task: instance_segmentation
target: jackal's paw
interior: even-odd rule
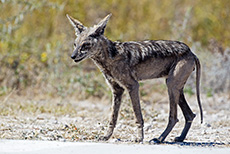
[[[162,143],[158,138],[154,138],[148,142],[151,144],[158,144]]]
[[[176,142],[183,142],[184,139],[181,137],[177,137],[173,140]]]
[[[133,140],[137,143],[142,143],[143,141],[143,137],[138,137],[140,138],[135,138],[135,140]]]
[[[97,139],[100,141],[106,141],[111,137],[109,136],[101,136]]]
[[[137,143],[143,142],[144,137],[143,126],[141,125],[142,126],[138,126],[137,133],[137,135],[135,139],[135,142],[139,142]]]

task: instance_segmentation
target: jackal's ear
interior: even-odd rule
[[[66,15],[69,20],[71,24],[74,28],[77,36],[79,34],[83,31],[86,30],[86,27],[79,21],[75,19],[67,14]]]
[[[108,21],[110,18],[112,14],[111,13],[108,15],[98,23],[95,27],[95,32],[94,30],[93,34],[90,35],[94,36],[97,36],[105,34],[104,33],[104,31]]]

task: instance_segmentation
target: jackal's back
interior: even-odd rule
[[[127,55],[126,56],[128,60],[129,59],[133,64],[138,63],[147,59],[152,58],[164,58],[172,56],[180,56],[184,55],[189,52],[191,52],[189,48],[186,44],[183,43],[178,41],[162,40],[148,40],[146,41],[142,41],[136,42],[132,41],[128,42],[115,42],[118,53]]]

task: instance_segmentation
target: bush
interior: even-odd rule
[[[101,74],[92,62],[88,61],[86,66],[84,62],[76,65],[72,61],[69,57],[71,51],[75,33],[65,17],[67,13],[77,18],[88,26],[97,22],[106,15],[111,12],[113,16],[109,22],[105,35],[112,40],[119,40],[123,41],[132,40],[157,39],[174,39],[183,41],[190,45],[195,52],[202,58],[203,65],[203,89],[207,91],[216,92],[224,92],[229,91],[229,50],[227,46],[230,42],[230,28],[228,24],[230,22],[228,4],[228,0],[218,1],[204,1],[200,0],[188,2],[178,0],[174,1],[158,0],[154,1],[146,0],[132,0],[127,1],[119,0],[94,1],[86,0],[70,1],[52,0],[48,1],[42,0],[1,0],[0,5],[0,83],[0,95],[4,95],[15,89],[20,93],[29,89],[29,92],[47,94],[52,97],[57,95],[62,97],[71,96],[77,93],[79,98],[86,98],[91,96],[100,97],[110,95],[110,94]],[[223,50],[221,54],[209,51],[210,42],[213,38]],[[187,88],[192,95],[192,87],[194,80],[190,80],[191,88]],[[202,55],[208,55],[215,60],[211,61],[207,57]],[[143,90],[141,94],[148,95]]]

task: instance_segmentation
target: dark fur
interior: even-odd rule
[[[201,121],[203,117],[199,94],[200,68],[200,64],[198,59],[191,51],[187,45],[179,41],[159,40],[153,41],[153,40],[134,42],[135,41],[125,42],[115,42],[111,41],[104,36],[104,30],[109,19],[110,15],[108,15],[98,24],[90,28],[85,27],[77,20],[67,16],[74,27],[76,32],[77,38],[75,41],[75,48],[71,57],[76,63],[86,58],[91,58],[96,64],[98,66],[105,77],[113,92],[113,103],[112,114],[108,130],[106,135],[99,138],[103,140],[108,140],[111,136],[115,127],[123,93],[126,88],[129,93],[137,121],[138,129],[138,137],[136,141],[140,142],[144,139],[143,130],[143,123],[144,125],[139,99],[139,86],[138,81],[142,80],[165,77],[169,95],[170,109],[168,126],[158,139],[154,138],[151,142],[163,142],[178,120],[177,117],[177,105],[179,105],[184,115],[186,121],[185,126],[180,137],[176,137],[175,141],[183,141],[185,138],[191,126],[191,124],[195,116],[189,107],[184,97],[183,90],[185,83],[196,65],[197,73],[197,98],[201,113]]]

